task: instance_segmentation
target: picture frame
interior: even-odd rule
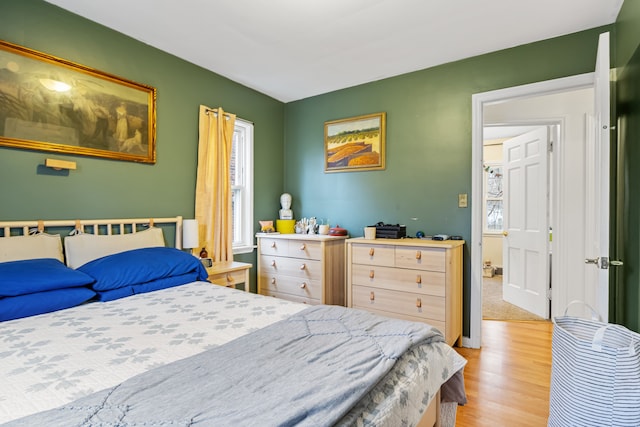
[[[324,131],[324,155],[325,173],[381,170],[385,170],[386,112],[381,112],[325,122]]]
[[[154,164],[156,161],[156,88],[138,83],[40,52],[0,40],[0,147],[8,147]]]

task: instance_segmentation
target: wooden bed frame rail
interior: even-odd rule
[[[27,235],[33,232],[44,232],[49,229],[56,228],[69,228],[69,233],[77,229],[87,233],[99,235],[109,235],[134,233],[159,224],[171,224],[175,225],[175,248],[182,249],[182,228],[183,216],[177,216],[175,217],[150,218],[110,219],[94,219],[56,220],[38,220],[16,221],[0,221],[0,230],[4,231],[0,238],[15,235]]]

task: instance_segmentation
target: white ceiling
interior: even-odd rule
[[[99,23],[284,102],[288,102],[494,51],[571,33],[615,22],[623,0],[267,0],[45,0]]]

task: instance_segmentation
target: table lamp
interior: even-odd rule
[[[187,249],[193,253],[193,249],[199,247],[199,242],[198,221],[195,219],[187,219],[183,221],[182,245],[183,249]]]

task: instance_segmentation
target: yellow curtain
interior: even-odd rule
[[[225,113],[222,108],[212,109],[201,105],[199,117],[199,135],[198,158],[195,205],[195,217],[198,221],[201,247],[206,248],[208,255],[215,261],[233,261],[232,199],[230,176],[230,166],[232,150],[232,144],[236,115]]]

